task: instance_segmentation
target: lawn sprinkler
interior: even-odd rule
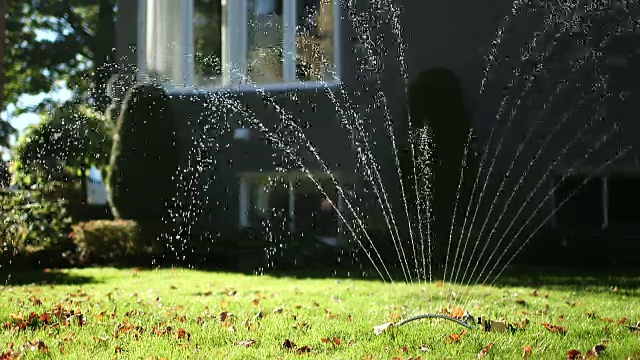
[[[397,327],[415,321],[425,319],[440,319],[453,322],[468,329],[482,328],[486,332],[503,332],[508,331],[513,333],[518,329],[505,321],[497,321],[482,317],[478,317],[477,319],[467,312],[465,312],[463,316],[458,317],[442,313],[429,313],[417,315],[400,321],[396,323],[390,322],[374,327],[374,331],[377,336],[391,327]]]

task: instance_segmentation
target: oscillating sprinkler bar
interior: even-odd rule
[[[474,329],[481,327],[484,331],[489,332],[497,331],[498,332],[507,331],[514,332],[517,330],[513,325],[503,321],[496,321],[487,319],[483,317],[480,317],[476,320],[471,314],[467,313],[461,317],[457,317],[446,314],[430,313],[425,313],[408,318],[395,323],[388,323],[374,327],[374,332],[378,335],[391,327],[397,327],[415,321],[423,319],[440,319],[453,322],[468,329]]]
[[[417,315],[403,320],[393,325],[396,326],[400,326],[408,323],[414,321],[424,319],[442,319],[451,321],[467,328],[472,329],[476,328],[476,325],[470,325],[474,323],[474,319],[471,315],[466,316],[461,319],[449,315],[443,314],[427,313],[425,314]]]

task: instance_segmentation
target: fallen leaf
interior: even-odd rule
[[[447,343],[451,343],[451,344],[460,342],[463,336],[464,336],[468,333],[466,332],[468,331],[464,330],[459,334],[455,333],[448,336],[446,340]]]
[[[455,310],[452,316],[456,318],[461,318],[465,315],[465,311],[461,308],[460,307],[456,309]]]
[[[228,312],[226,311],[224,311],[219,314],[219,318],[221,322],[225,322],[230,316]]]
[[[296,349],[296,352],[299,353],[309,353],[311,352],[311,348],[309,346],[305,345],[305,346],[300,347]]]
[[[480,359],[487,355],[490,350],[494,345],[493,343],[490,343],[478,353],[478,359]]]
[[[177,333],[176,334],[176,338],[179,339],[187,338],[187,340],[189,340],[191,335],[190,333],[186,332],[184,328],[179,328]]]
[[[538,291],[538,289],[535,289],[532,294],[532,296],[537,297],[539,296]]]
[[[601,344],[597,344],[599,345],[596,345],[585,354],[584,359],[595,359],[599,358],[601,353],[606,349],[606,346],[605,346]]]
[[[518,299],[514,301],[516,302],[515,303],[519,305],[521,305],[526,307],[527,305],[526,301],[523,299]]]
[[[530,346],[524,346],[523,353],[523,359],[526,360],[528,359],[532,352],[532,347]]]
[[[283,308],[279,307],[278,307],[274,309],[273,312],[274,313],[279,314],[283,312]]]
[[[281,347],[284,349],[290,350],[296,348],[296,344],[288,339],[287,337],[283,343]]]
[[[337,346],[341,344],[341,342],[339,338],[334,336],[335,337],[329,338],[322,338],[321,341],[325,343],[329,343],[335,345],[333,346]]]
[[[388,329],[392,327],[393,327],[394,323],[390,322],[380,325],[374,327],[374,333],[377,335],[379,335]]]
[[[555,333],[560,333],[564,335],[566,334],[566,328],[562,326],[550,324],[545,322],[546,323],[541,324],[549,331]]]
[[[572,350],[569,350],[566,356],[566,359],[569,360],[575,360],[582,359],[582,355],[581,352],[575,349],[570,349]]]
[[[245,347],[250,347],[252,345],[257,343],[257,341],[255,340],[251,339],[249,340],[245,340],[240,342],[239,345]]]

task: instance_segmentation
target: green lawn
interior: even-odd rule
[[[4,330],[0,334],[0,352],[19,353],[26,358],[105,359],[117,358],[136,359],[230,359],[296,358],[300,357],[357,359],[428,358],[476,359],[483,348],[493,342],[486,359],[522,359],[527,346],[531,348],[530,359],[564,359],[571,348],[585,353],[599,343],[607,347],[599,356],[604,359],[637,359],[640,355],[640,335],[627,327],[640,321],[640,295],[637,277],[559,277],[505,276],[500,287],[477,286],[471,290],[476,299],[469,311],[475,316],[484,316],[520,325],[528,318],[529,322],[523,331],[509,332],[488,332],[478,329],[470,329],[460,337],[463,327],[443,320],[422,320],[389,329],[378,336],[373,331],[374,326],[445,307],[454,308],[453,301],[460,298],[461,290],[446,284],[386,284],[379,281],[346,279],[302,279],[290,277],[255,276],[176,269],[154,270],[121,270],[97,269],[34,272],[14,271],[0,290],[0,315]],[[548,330],[542,323],[557,325],[556,332]],[[290,349],[282,348],[287,339]]]

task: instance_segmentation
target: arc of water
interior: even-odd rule
[[[322,160],[317,151],[310,143],[307,139],[304,133],[295,122],[290,119],[288,119],[289,127],[296,132],[296,135],[306,142],[302,144],[311,152],[316,160],[319,162],[324,172],[329,175],[339,193],[339,195],[345,199],[345,204],[353,214],[356,214],[351,202],[345,194],[334,175],[323,160]],[[393,283],[392,278],[381,256],[366,229],[366,227],[360,218],[356,216],[356,221],[362,229],[365,236],[371,244],[373,249],[380,260],[385,271]],[[284,119],[289,117],[285,111],[274,101],[271,101],[271,105],[279,112]],[[323,194],[337,213],[341,212],[325,192]],[[341,219],[344,223],[347,223],[343,215],[340,215]],[[362,243],[361,243],[356,236],[356,239],[362,248],[365,249]],[[307,176],[312,173],[307,170]],[[351,233],[355,238],[355,231]],[[262,92],[263,96],[267,94]]]
[[[499,197],[503,190],[506,183],[506,179],[511,172],[525,147],[525,145],[531,137],[534,129],[531,128],[523,141],[519,146],[514,157],[511,162],[505,176],[501,182],[496,196],[494,197],[477,238],[472,253],[474,255],[482,235],[496,204]],[[490,234],[494,234],[495,230],[517,190],[530,169],[548,143],[551,138],[568,119],[573,111],[570,111],[568,116],[563,116],[560,122],[552,130],[544,141],[542,146],[520,178],[515,189],[505,205],[503,212],[501,213]],[[569,82],[563,80],[557,85],[555,91],[548,97],[551,102],[562,90]],[[490,241],[487,240],[476,262],[474,269],[476,268]],[[467,264],[460,283],[464,283],[473,255]],[[585,62],[580,62],[578,67],[572,69],[571,75],[575,75]],[[544,106],[540,112],[541,116],[550,107]],[[537,122],[534,127],[536,127],[542,123]],[[579,103],[583,103],[585,99],[581,99]]]
[[[486,82],[488,81],[493,62],[494,62],[497,55],[497,48],[502,42],[505,32],[508,23],[519,14],[523,5],[530,3],[530,0],[516,0],[512,2],[511,15],[513,16],[504,16],[498,28],[496,35],[489,49],[487,56],[487,64],[483,71],[483,77],[481,81],[480,92],[481,94],[484,93],[485,87]]]
[[[348,229],[364,251],[367,256],[371,261],[374,267],[385,283],[385,278],[373,259],[370,253],[364,246],[355,233],[355,230],[349,225],[341,211],[339,211],[319,182],[313,177],[309,170],[305,167],[300,158],[296,156],[291,147],[287,147],[286,143],[273,134],[258,120],[246,110],[241,107],[237,101],[232,101],[224,97],[225,103],[237,111],[247,115],[247,117],[261,132],[294,161],[298,163],[301,168],[307,175],[311,175],[310,178],[319,190],[326,196],[332,206],[337,212],[342,221],[345,223]],[[346,197],[342,194],[349,209],[355,216],[360,225],[362,226],[361,220]],[[327,168],[323,161],[320,159],[321,164],[330,175],[334,184],[338,184],[332,173]],[[375,246],[368,235],[365,229],[365,235],[372,244],[373,249],[380,259],[380,255]],[[392,283],[394,281],[386,267],[381,259],[384,270]],[[342,189],[338,185],[340,192]],[[266,96],[263,91],[262,95]],[[261,90],[257,87],[257,91]]]
[[[487,266],[495,254],[499,246],[526,206],[531,200],[541,185],[550,173],[557,161],[554,161],[554,164],[547,170],[542,178],[536,185],[533,190],[519,209],[498,243],[491,254],[489,258],[486,262],[476,281],[477,284]],[[519,232],[533,219],[538,210],[544,206],[546,201],[554,192],[561,182],[573,173],[573,171],[595,151],[599,149],[605,142],[601,140],[596,143],[596,145],[591,148],[580,158],[576,161],[556,185],[550,190],[548,195],[543,199],[532,215],[528,218],[520,229]],[[503,251],[499,259],[500,260],[508,250],[513,242],[513,239]],[[575,141],[571,141],[570,145],[564,148],[567,149],[575,143]],[[614,127],[612,133],[616,132],[618,127]],[[609,134],[603,139],[606,140],[610,134]],[[561,156],[567,151],[563,151]]]
[[[522,60],[528,59],[537,46],[539,39],[543,38],[554,25],[553,20],[547,20],[543,31],[535,34],[528,46],[528,50],[521,56]],[[465,243],[454,282],[457,282],[460,270],[468,242],[468,238],[470,237],[477,213],[481,203],[482,195],[484,194],[484,190],[493,166],[492,166],[489,171],[479,199],[478,199],[474,213],[473,219],[467,233],[467,237]],[[530,89],[535,78],[534,76],[528,76],[529,80],[517,101],[515,110],[511,112],[511,115],[507,122],[507,126],[494,155],[494,162],[498,154],[507,131],[513,117],[514,117],[521,99],[525,95],[526,91]],[[557,32],[552,39],[552,46],[549,47],[538,57],[543,59],[549,56],[556,44],[555,41],[559,36],[567,30],[566,27],[563,31]],[[494,59],[497,53],[497,45],[501,42],[502,36],[502,32],[499,30],[497,38],[492,47],[489,58]],[[480,239],[481,234],[477,238],[472,253],[472,257],[467,264],[462,282],[468,270],[469,264],[472,259]],[[484,231],[489,217],[487,216],[481,228],[481,233]],[[491,212],[497,200],[497,196],[494,197],[489,211]],[[498,191],[500,193],[507,178],[503,178]],[[535,68],[534,74],[538,72],[543,69],[542,65]],[[497,114],[501,114],[504,103],[503,101]],[[574,12],[578,5],[578,4],[574,4],[570,9]],[[463,233],[465,228],[466,220],[468,217],[468,212],[463,225]],[[510,167],[512,168],[518,156],[517,154]],[[504,22],[507,22],[512,18],[506,17]],[[472,195],[475,193],[475,183]],[[527,138],[531,133],[531,129],[528,133]],[[470,200],[469,206],[470,208],[472,202]],[[521,151],[522,147],[520,147],[519,152]],[[508,169],[507,174],[511,171]],[[490,67],[490,63],[486,66]],[[456,262],[458,257],[457,255],[456,255]],[[461,234],[461,239],[463,235]]]
[[[454,259],[454,267],[455,277],[453,282],[457,283],[468,244],[485,191],[504,141],[512,123],[522,99],[532,87],[535,79],[535,75],[543,71],[544,67],[540,66],[536,66],[532,74],[527,77],[528,79],[523,89],[517,98],[516,103],[509,116],[501,137],[494,153],[492,162],[489,169],[480,193],[466,236],[462,252],[458,262],[458,252],[457,250]],[[539,39],[546,35],[549,29],[548,25],[543,32],[537,33],[522,56],[523,60],[528,59],[535,49]],[[464,234],[465,227],[472,201],[470,201],[458,244],[458,250]],[[477,237],[472,254],[475,253],[479,239],[490,216],[487,215],[481,229],[480,233]],[[547,57],[555,46],[551,46],[543,53],[542,58]],[[490,208],[490,212],[493,207],[498,197],[494,196]],[[507,178],[503,178],[500,185],[501,190]],[[502,107],[506,102],[509,95],[503,99]],[[515,163],[517,155],[511,163],[511,168]],[[497,116],[500,117],[502,113],[502,109],[500,109]],[[457,270],[455,269],[456,261],[459,264]],[[554,39],[561,36],[557,33]],[[467,261],[467,269],[469,263]]]
[[[587,184],[590,180],[599,175],[612,163],[626,155],[630,151],[634,148],[631,146],[626,146],[625,148],[601,166],[590,176],[585,179],[577,188],[573,190],[569,196],[560,203],[559,207],[554,210],[550,215],[546,217],[516,251],[504,265],[489,286],[493,285],[509,264],[526,245],[530,240],[552,217],[563,205],[577,194],[579,190]],[[499,262],[502,259],[498,259]]]
[[[393,224],[393,228],[389,225],[390,232],[393,238],[394,228],[397,241],[393,241],[397,252],[399,248],[402,250],[402,257],[399,253],[399,256],[405,277],[406,278],[409,273],[409,281],[413,281],[410,275],[408,263],[404,254],[404,249],[399,246],[400,242],[397,225],[395,223],[395,218],[391,211],[391,207],[388,201],[387,195],[382,185],[380,176],[375,165],[371,166],[366,166],[366,160],[367,158],[373,162],[373,160],[366,136],[363,135],[367,149],[368,157],[364,156],[360,157],[368,170],[369,174],[371,174],[370,169],[374,171],[376,176],[370,176],[369,179],[373,184],[379,202],[383,211],[386,221],[390,219]],[[386,100],[378,87],[377,91],[377,95],[382,97],[384,104],[386,122],[392,142],[396,164],[398,164],[397,148],[392,130],[391,118],[388,112],[388,108],[386,105]],[[339,104],[335,97],[332,90],[327,85],[325,88],[329,94],[337,108],[341,111]],[[353,22],[356,18],[355,12],[352,10],[356,7],[350,6],[350,18]],[[378,185],[382,191],[378,191],[375,185],[374,178],[377,179]],[[360,33],[362,32],[361,26],[356,26],[356,30]],[[406,273],[401,259],[404,258],[405,265],[407,269]],[[364,129],[360,126],[358,128],[364,135]],[[385,207],[389,208],[389,215],[386,214]],[[327,63],[327,59],[323,57],[322,62]],[[362,124],[356,121],[357,126]],[[399,167],[397,165],[398,171],[400,171]],[[344,90],[342,90],[343,96],[344,94]],[[403,195],[404,193],[404,189],[402,189]],[[406,195],[402,197],[406,199]],[[379,194],[382,193],[382,198]],[[342,121],[344,125],[346,122]],[[358,149],[359,152],[362,149]],[[382,204],[383,200],[385,204]]]
[[[400,72],[404,82],[404,108],[407,114],[407,120],[409,124],[413,123],[409,105],[409,98],[408,94],[409,78],[407,72],[407,67],[405,61],[405,51],[406,45],[402,37],[402,32],[400,18],[400,10],[392,1],[386,0],[383,2],[390,8],[392,30],[398,41],[398,48],[400,67]],[[401,191],[403,195],[403,200],[404,204],[412,247],[415,249],[415,237],[413,233],[413,227],[409,215],[409,207],[407,201],[399,159],[397,153],[397,147],[395,144],[395,137],[392,135],[392,142],[394,149],[396,163]],[[419,202],[417,208],[418,226],[421,242],[424,243],[424,238],[422,230],[422,216]],[[418,180],[414,165],[413,168],[414,187],[416,191],[418,187]],[[412,162],[415,161],[415,150],[413,146],[410,146],[412,157]],[[429,233],[427,235],[428,241],[431,241]],[[382,4],[383,0],[378,0],[378,4]]]
[[[531,169],[544,151],[549,142],[553,137],[568,120],[573,112],[572,110],[566,113],[556,125],[548,134],[543,141],[537,152],[521,175],[497,220],[495,222],[488,239],[478,257],[473,269],[477,268],[481,259],[488,246],[490,239],[495,232],[504,215],[505,215],[509,205]],[[469,279],[462,291],[463,297],[466,292],[466,289],[469,285],[470,279]],[[518,150],[519,155],[525,144],[523,141]],[[468,267],[465,270],[465,276],[461,279],[461,283],[464,283]],[[533,132],[533,129],[527,133],[527,138],[529,138]],[[575,137],[579,139],[579,135]],[[473,272],[469,275],[472,276]],[[579,108],[580,103],[578,105]]]
[[[385,278],[373,259],[371,255],[359,238],[340,210],[331,199],[322,186],[303,163],[299,156],[295,155],[291,149],[291,147],[287,147],[285,142],[273,135],[259,120],[248,117],[249,121],[252,121],[257,128],[268,138],[276,144],[289,158],[294,160],[301,169],[314,184],[317,188],[327,199],[340,218],[351,233],[372,263],[374,267],[385,283]],[[366,238],[371,242],[374,251],[382,263],[382,267],[392,283],[393,278],[384,264],[384,262],[368,234],[361,220],[357,215],[350,202],[346,196],[332,173],[321,159],[318,159],[325,172],[328,173],[343,198],[345,199],[345,203],[351,212],[356,216],[356,220],[362,228]],[[290,122],[291,127],[297,127],[296,123]],[[313,155],[317,155],[316,151]]]
[[[462,255],[458,259],[458,250],[454,258],[454,270],[456,275],[453,282],[457,282],[472,231],[488,182],[501,149],[506,135],[522,99],[531,88],[536,74],[544,70],[544,66],[536,66],[532,75],[527,76],[528,80],[524,88],[517,99],[498,144],[494,154],[492,163],[490,167],[478,199],[476,205],[471,222],[469,226],[462,251]],[[529,58],[536,48],[539,41],[542,38],[553,28],[553,23],[547,20],[543,31],[535,34],[532,41],[528,44],[527,49],[521,56],[523,61]],[[555,40],[561,36],[565,31],[555,33],[551,44],[539,57],[543,59],[547,58],[556,45]],[[475,253],[481,234],[489,218],[488,215],[476,240],[472,254]],[[467,219],[469,215],[468,209],[467,212],[458,244],[458,249],[463,238]],[[510,94],[508,94],[503,100],[498,111],[497,118],[501,118],[504,105]],[[494,196],[489,212],[492,210],[498,197]],[[503,178],[500,185],[500,190],[504,185],[506,178]],[[472,199],[476,188],[474,184],[474,188],[471,199]],[[455,270],[456,261],[459,269]],[[469,208],[471,207],[472,201],[469,201]],[[497,48],[493,55],[497,54]],[[515,85],[512,81],[511,85]],[[469,263],[467,261],[467,269]]]
[[[365,168],[367,178],[373,183],[373,189],[383,213],[384,218],[391,235],[394,246],[399,257],[402,270],[405,276],[405,280],[410,281],[407,276],[408,266],[406,259],[403,265],[400,248],[400,239],[390,205],[382,183],[381,177],[375,165],[370,146],[366,138],[364,129],[357,119],[360,116],[354,111],[350,111],[350,115],[354,117],[356,124],[355,128],[349,124],[345,119],[347,118],[342,110],[338,111],[343,124],[349,129],[355,140],[359,132],[364,138],[363,143],[366,153],[364,153],[360,145],[356,143],[356,150]],[[330,98],[335,99],[335,94],[329,90]],[[366,162],[372,162],[371,166]],[[406,265],[407,270],[404,269]]]
[[[488,59],[484,72],[484,76],[482,80],[480,93],[484,93],[484,85],[488,78],[492,61],[494,61],[497,54],[497,48],[502,41],[506,24],[513,18],[508,16],[503,19],[503,25],[499,27],[496,37],[493,42],[487,57]],[[457,247],[452,268],[452,273],[457,261],[460,245],[464,232],[474,198],[482,171],[478,171],[475,179],[466,213],[464,218],[459,241]],[[495,124],[492,128],[480,162],[479,169],[482,169],[487,158],[489,147],[492,142],[494,134],[498,124]],[[452,222],[450,231],[449,240],[447,248],[447,256],[445,262],[445,273],[443,277],[443,292],[446,285],[446,276],[454,223]],[[501,101],[496,117],[497,119],[501,118],[507,101],[511,94],[507,94]],[[516,16],[520,10],[521,6],[526,2],[522,1],[515,1],[512,5],[512,15]],[[493,158],[493,162],[489,170],[483,186],[482,194],[492,171],[498,152],[496,151]],[[506,128],[500,141],[501,145],[506,133]],[[537,34],[534,39],[542,36],[545,33]],[[482,195],[479,197],[477,205],[479,206]],[[510,90],[513,88],[514,83],[512,79]],[[507,125],[507,129],[510,123],[510,121]]]
[[[520,178],[514,190],[509,198],[491,231],[488,239],[475,265],[473,274],[478,265],[481,258],[486,250],[491,238],[495,232],[506,211],[508,206],[513,198],[515,194],[520,187],[526,175],[545,148],[552,135],[568,120],[573,112],[573,108],[568,113],[563,116],[561,121],[551,132],[544,141],[543,145],[534,157],[534,158]],[[602,47],[611,40],[613,33],[609,32],[598,46]],[[560,87],[565,85],[567,82],[561,82],[554,93],[557,94]],[[585,123],[583,127],[578,133],[582,133],[590,123]],[[578,69],[587,61],[582,61],[577,63],[579,64]],[[579,101],[578,106],[584,103],[585,99],[584,98]],[[471,280],[470,278],[468,282],[465,287],[465,292]],[[589,57],[590,54],[585,54],[582,59]],[[566,146],[562,153],[566,152],[568,150],[568,146]],[[578,140],[575,136],[573,140]],[[574,69],[573,73],[578,72]]]
[[[428,182],[432,179],[432,174],[429,168],[433,165],[432,152],[433,146],[431,142],[430,134],[426,133],[423,146],[424,148],[422,151],[426,159],[422,160],[426,163],[420,164],[425,177],[424,192],[425,196],[425,200],[418,199],[418,201],[424,201],[426,216],[427,237],[428,241],[428,249],[425,253],[424,244],[424,240],[421,241],[421,247],[423,271],[425,278],[425,284],[427,280],[431,283],[432,279],[431,262],[432,257],[431,240],[431,203],[432,197]],[[427,265],[426,257],[427,253],[429,260],[429,278],[427,279]],[[419,230],[422,234],[422,226],[420,226]],[[418,212],[421,212],[421,207],[418,207]]]

